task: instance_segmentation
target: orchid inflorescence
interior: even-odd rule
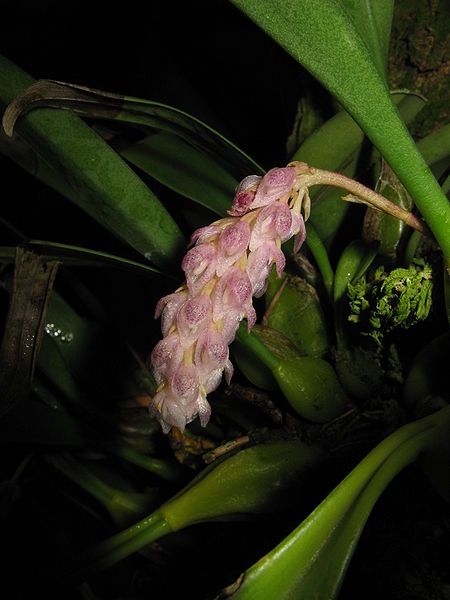
[[[181,263],[187,281],[174,292],[162,298],[156,306],[155,317],[161,316],[162,339],[155,347],[151,355],[151,362],[158,387],[149,409],[160,422],[165,433],[175,426],[181,429],[198,416],[203,427],[209,422],[211,409],[206,396],[218,387],[224,372],[228,384],[234,369],[229,359],[229,345],[233,340],[241,320],[246,317],[249,331],[257,320],[251,297],[261,297],[266,290],[268,277],[273,264],[279,277],[284,270],[286,260],[280,245],[295,235],[294,251],[298,251],[306,236],[304,219],[301,213],[302,209],[308,219],[310,202],[307,187],[302,184],[302,174],[307,166],[303,163],[293,163],[287,167],[270,169],[265,176],[248,176],[239,184],[228,216],[194,232],[191,238],[191,246]]]

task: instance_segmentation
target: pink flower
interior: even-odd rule
[[[256,313],[252,304],[252,285],[248,276],[247,272],[239,268],[234,267],[227,272],[218,282],[213,294],[213,317],[215,321],[221,320],[228,339],[228,344],[233,339],[239,322],[245,317],[247,318],[249,331],[256,322]],[[234,331],[229,326],[236,323]]]
[[[215,222],[213,224],[200,228],[193,232],[192,236],[191,234],[190,244],[202,244],[206,242],[212,241],[220,232],[220,228]]]
[[[179,308],[181,307],[188,297],[187,293],[183,290],[166,296],[160,299],[155,308],[155,318],[161,317],[161,327],[163,335],[166,336],[174,325]]]
[[[296,175],[294,167],[286,167],[284,168],[274,168],[267,172],[260,182],[253,202],[250,207],[252,209],[263,206],[265,206],[279,199],[280,199],[291,191],[295,183]]]
[[[150,406],[150,411],[159,421],[162,427],[164,433],[168,433],[173,426],[177,427],[183,430],[186,424],[195,419],[199,411],[196,403],[186,404],[181,398],[176,395],[166,386],[154,396],[152,403]]]
[[[217,276],[221,277],[234,263],[244,255],[248,247],[251,231],[249,224],[244,221],[238,221],[229,225],[223,229],[218,239],[218,257],[216,271]]]
[[[158,384],[160,384],[178,368],[182,361],[183,357],[183,351],[180,342],[179,333],[177,332],[169,335],[158,342],[151,354],[151,362],[153,366],[153,373]]]
[[[241,216],[247,212],[255,197],[256,190],[262,178],[259,176],[249,176],[242,180],[237,189],[236,192],[231,209],[227,212],[230,216]]]
[[[198,415],[203,427],[207,424],[212,412],[206,396],[217,388],[224,374],[229,384],[234,369],[229,359],[229,345],[233,340],[241,320],[246,317],[249,331],[256,322],[256,313],[252,303],[252,296],[260,297],[266,290],[268,276],[274,264],[279,277],[285,266],[285,257],[280,248],[282,243],[295,235],[295,252],[299,249],[306,236],[304,221],[300,212],[301,202],[296,202],[299,193],[296,184],[296,170],[292,167],[271,169],[264,177],[248,176],[239,185],[228,217],[195,231],[191,238],[192,247],[187,252],[182,262],[186,283],[174,293],[167,295],[158,302],[154,316],[162,318],[161,327],[164,338],[154,347],[151,358],[155,378],[159,386],[149,409],[160,422],[164,432],[168,432],[172,426],[182,429]]]
[[[211,326],[209,330],[205,331],[199,339],[197,343],[195,354],[195,362],[206,393],[210,393],[217,388],[222,378],[222,374],[225,369],[226,377],[231,379],[233,368],[229,359],[229,351],[228,344],[223,335],[219,333],[215,327]]]
[[[195,246],[188,251],[182,262],[182,268],[185,273],[186,277],[187,286],[190,292],[195,295],[199,293],[206,284],[211,280],[215,273],[216,269],[216,258],[217,252],[215,246],[209,243],[205,243]]]
[[[268,277],[273,264],[275,264],[278,276],[281,276],[284,269],[286,260],[284,254],[274,241],[267,241],[258,247],[254,252],[250,253],[247,266],[247,270],[252,286],[252,292],[255,297],[261,297],[266,291]]]
[[[191,298],[184,303],[180,308],[177,314],[177,326],[180,336],[180,343],[183,348],[189,348],[196,341],[203,330],[211,321],[212,308],[209,296],[205,295],[195,297]]]
[[[273,241],[278,239],[283,242],[292,237],[293,220],[291,211],[287,205],[279,202],[275,202],[261,209],[254,225],[249,245],[250,251],[254,251],[263,243],[267,241]]]

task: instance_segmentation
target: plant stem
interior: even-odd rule
[[[106,450],[156,475],[172,483],[179,483],[183,478],[183,473],[180,467],[174,463],[141,454],[130,447],[123,444],[102,444]]]
[[[107,508],[110,507],[115,490],[95,476],[86,468],[68,455],[59,456],[55,454],[47,456],[47,461],[72,481],[95,498]]]
[[[157,510],[148,517],[144,519],[132,526],[99,544],[82,556],[77,566],[72,572],[69,577],[79,581],[89,573],[95,571],[106,569],[158,539],[166,535],[172,531],[169,525],[159,510]]]
[[[307,189],[314,185],[328,185],[338,187],[350,192],[350,197],[346,196],[341,199],[348,201],[361,202],[401,220],[411,227],[419,231],[425,235],[431,235],[425,223],[410,212],[391,202],[384,197],[373,190],[354,180],[341,174],[311,167],[305,163],[298,162],[294,162],[289,164],[295,167],[298,174],[297,180],[301,190]]]
[[[311,222],[309,220],[306,224],[307,237],[305,241],[314,258],[321,273],[324,285],[330,298],[331,296],[333,287],[334,275],[326,249],[315,229]]]
[[[247,348],[266,366],[271,370],[277,367],[279,360],[276,356],[274,356],[258,338],[247,331],[247,326],[241,323],[236,334],[236,338],[241,344]]]

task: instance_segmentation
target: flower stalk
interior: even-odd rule
[[[298,186],[308,189],[314,185],[328,185],[344,189],[350,193],[341,198],[345,201],[362,203],[367,205],[374,209],[379,210],[396,218],[425,235],[429,236],[430,233],[424,222],[417,218],[414,214],[390,201],[380,194],[358,182],[342,174],[328,171],[311,167],[305,163],[298,162],[289,164],[296,165]]]

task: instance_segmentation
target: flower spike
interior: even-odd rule
[[[149,409],[160,422],[164,432],[168,432],[174,426],[181,429],[198,416],[202,426],[206,426],[212,412],[206,396],[218,387],[224,373],[228,384],[234,369],[229,359],[229,345],[233,340],[241,320],[246,317],[249,331],[256,322],[256,313],[252,303],[252,296],[259,297],[265,292],[270,271],[274,264],[279,277],[284,270],[286,259],[280,247],[282,243],[295,236],[295,251],[299,249],[305,238],[305,227],[301,209],[305,191],[297,182],[298,173],[294,166],[271,169],[264,177],[248,176],[239,184],[228,217],[195,231],[191,238],[191,246],[181,263],[187,281],[174,293],[164,297],[157,304],[155,317],[161,316],[163,338],[155,347],[151,355],[151,362],[156,380],[159,386]]]

